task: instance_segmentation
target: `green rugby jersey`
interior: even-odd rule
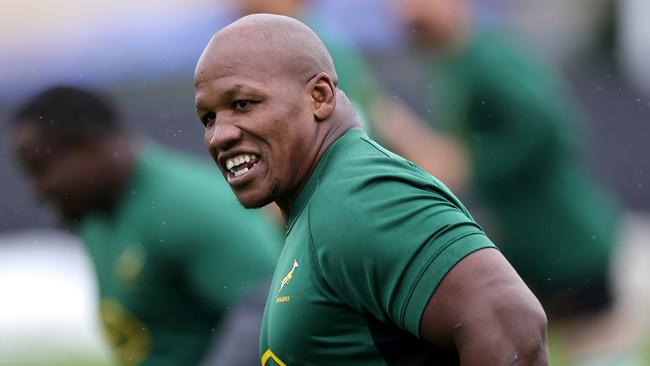
[[[429,299],[448,271],[468,254],[493,245],[463,206],[443,184],[411,163],[379,146],[360,130],[353,130],[340,137],[328,148],[295,202],[288,222],[287,235],[273,279],[264,315],[260,348],[262,365],[409,365],[458,364],[457,355],[419,340],[419,322]]]
[[[246,287],[270,278],[281,244],[278,233],[260,212],[243,209],[217,170],[181,155],[149,144],[142,151],[131,181],[114,211],[109,215],[95,213],[87,215],[80,223],[78,230],[93,262],[98,283],[100,312],[106,335],[114,349],[117,360],[121,365],[181,366],[194,365],[201,359],[223,314]]]

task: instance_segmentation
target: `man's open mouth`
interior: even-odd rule
[[[226,168],[234,177],[238,177],[246,173],[257,163],[258,157],[253,154],[242,154],[235,157],[231,158],[226,161]]]

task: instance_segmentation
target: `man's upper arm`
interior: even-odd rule
[[[423,339],[432,343],[454,349],[458,351],[462,365],[547,365],[546,334],[546,318],[540,304],[499,251],[487,248],[472,253],[456,264],[447,274],[429,301],[420,322],[420,334]]]
[[[313,197],[309,207],[310,226],[316,256],[324,279],[340,298],[356,311],[370,314],[382,322],[391,322],[419,337],[419,321],[431,295],[447,272],[464,257],[478,249],[494,246],[457,200],[441,185],[424,173],[399,160],[387,160],[379,157],[380,162],[387,161],[402,169],[403,174],[392,174],[394,166],[371,164],[347,164],[356,174],[348,176],[339,176],[335,188]],[[345,200],[328,198],[344,196]]]

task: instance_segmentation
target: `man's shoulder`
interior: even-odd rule
[[[364,134],[360,134],[358,138],[351,139],[345,144],[339,147],[335,153],[327,162],[319,178],[319,183],[310,202],[310,206],[316,206],[333,199],[344,205],[361,200],[367,201],[386,197],[381,193],[389,193],[393,196],[407,191],[418,190],[428,191],[432,194],[447,194],[448,190],[442,183],[413,163],[383,147]]]
[[[349,188],[355,187],[353,183],[367,183],[371,182],[380,183],[382,178],[387,179],[391,177],[402,177],[403,181],[416,180],[421,180],[432,182],[432,177],[411,162],[383,147],[363,133],[358,133],[355,137],[348,140],[336,149],[335,153],[327,161],[320,176],[318,190]]]
[[[443,184],[411,162],[387,150],[366,136],[362,136],[337,149],[336,155],[327,164],[307,207],[309,228],[316,242],[335,242],[344,246],[348,242],[358,242],[362,239],[369,239],[373,236],[380,235],[388,230],[398,231],[400,227],[399,222],[390,221],[404,218],[398,213],[407,210],[416,210],[420,207],[432,206],[437,202],[447,203],[451,206],[462,206]]]

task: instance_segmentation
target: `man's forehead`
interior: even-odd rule
[[[222,88],[231,88],[238,84],[240,88],[245,87],[264,89],[265,85],[277,80],[295,76],[289,67],[286,61],[272,54],[257,52],[252,46],[249,50],[241,48],[234,52],[217,49],[207,49],[201,57],[197,66],[195,74],[195,88],[199,89],[205,85]]]
[[[197,66],[195,74],[195,85],[197,86],[201,83],[207,80],[212,80],[224,78],[245,78],[255,75],[255,79],[263,78],[268,74],[273,72],[268,65],[259,61],[264,57],[256,57],[251,53],[241,52],[223,52],[219,50],[212,49],[212,50],[207,49],[201,57]]]
[[[46,135],[42,128],[33,123],[26,123],[26,124],[19,126],[14,130],[12,139],[14,152],[19,160],[34,160],[38,158],[41,158],[60,149],[61,143],[60,139],[56,135],[46,139]]]
[[[38,122],[29,120],[21,121],[12,128],[13,139],[11,139],[15,142],[28,142],[32,143],[36,141],[36,142],[40,142],[44,137],[43,127],[38,125]]]
[[[261,46],[259,47],[251,45],[231,47],[226,44],[211,44],[205,50],[201,57],[197,66],[197,75],[204,73],[227,73],[231,74],[242,70],[259,69],[267,72],[272,72],[283,67],[286,63],[281,57],[281,52],[270,49]]]

